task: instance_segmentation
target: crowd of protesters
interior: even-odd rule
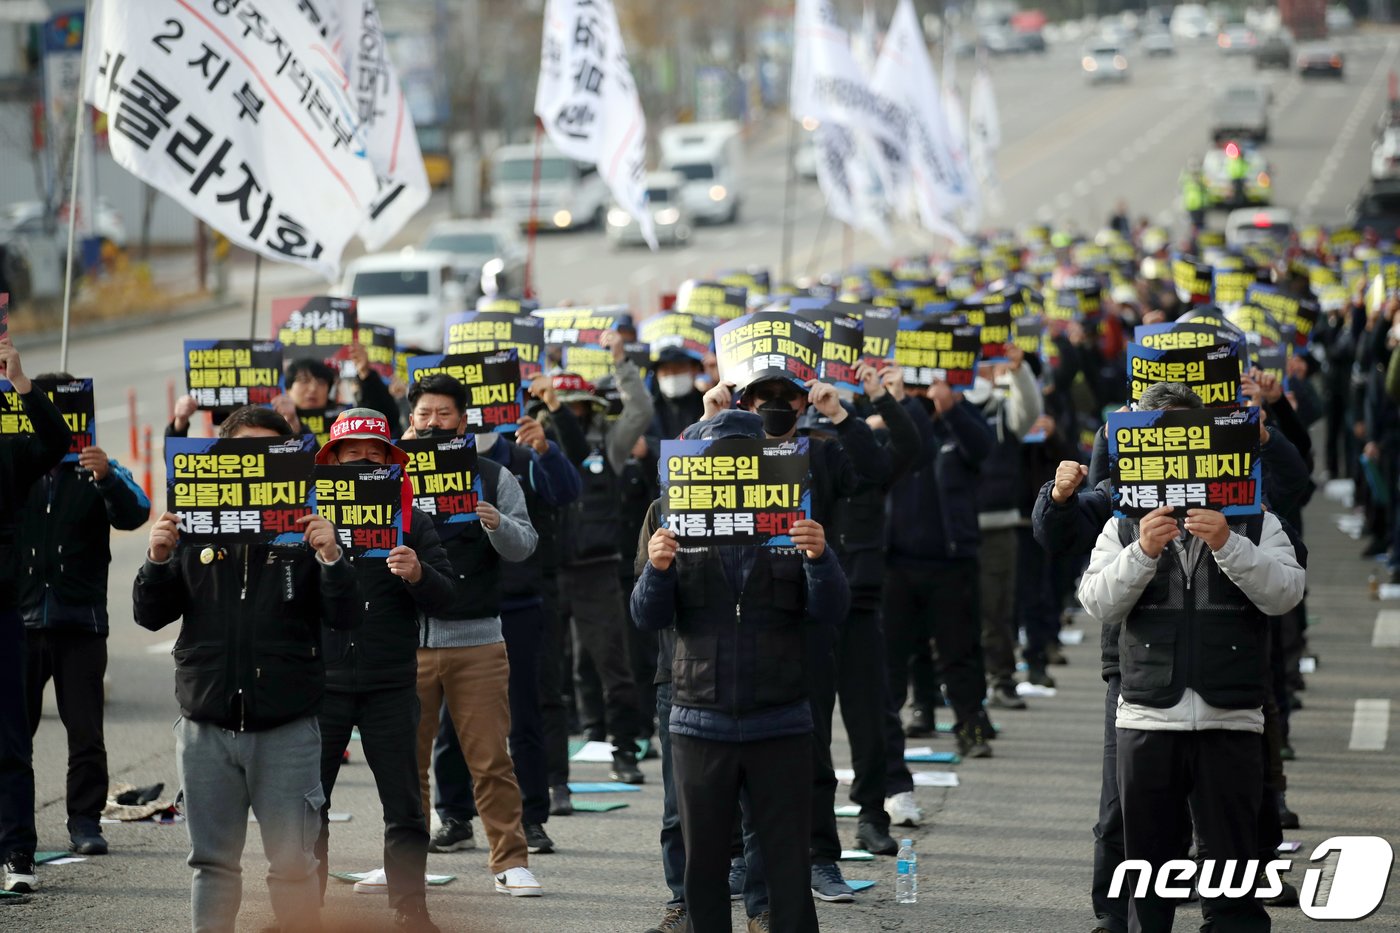
[[[1020,711],[1055,680],[1063,622],[1075,614],[1103,629],[1104,758],[1090,891],[1095,933],[1171,930],[1174,904],[1153,891],[1109,893],[1124,858],[1161,864],[1189,853],[1266,861],[1297,817],[1286,804],[1284,773],[1305,645],[1303,514],[1317,473],[1356,478],[1375,554],[1400,575],[1400,302],[1386,285],[1392,262],[1367,235],[1306,230],[1289,240],[1230,245],[1203,231],[1185,242],[1126,221],[1091,238],[1037,229],[990,237],[953,253],[791,286],[746,273],[753,308],[796,294],[923,313],[931,292],[954,304],[1001,291],[1032,307],[1045,326],[1036,346],[1013,346],[960,391],[885,360],[864,361],[857,394],[780,378],[727,382],[710,353],[655,347],[646,373],[625,352],[638,337],[628,317],[603,341],[615,364],[606,386],[563,369],[526,381],[529,402],[513,433],[475,435],[483,485],[476,521],[446,529],[420,514],[387,558],[347,560],[328,521],[306,517],[303,548],[202,547],[169,511],[156,515],[134,587],[134,621],[151,630],[175,623],[176,744],[193,875],[193,930],[233,931],[241,896],[240,861],[249,809],[260,819],[272,906],[285,933],[316,929],[333,847],[328,808],[353,728],[383,803],[386,890],[399,928],[432,932],[422,883],[428,854],[473,848],[479,815],[495,890],[518,897],[542,894],[530,857],[555,851],[546,824],[570,813],[569,736],[612,743],[611,780],[662,783],[664,802],[657,883],[669,892],[649,933],[729,930],[731,898],[742,899],[750,930],[816,931],[814,903],[854,900],[837,862],[846,843],[892,857],[892,828],[921,823],[904,742],[949,730],[963,759],[992,758],[998,734],[988,710]],[[7,891],[35,890],[31,745],[46,680],[53,679],[69,741],[68,828],[75,853],[105,854],[99,819],[108,788],[101,713],[110,530],[141,527],[151,508],[125,469],[92,446],[65,463],[69,431],[5,337],[0,359],[33,433],[0,441],[0,844]],[[1294,321],[1238,330],[1248,360],[1240,382],[1259,418],[1264,513],[1246,518],[1162,506],[1140,520],[1116,518],[1104,423],[1130,403],[1124,361],[1137,326],[1208,321],[1229,340],[1233,311],[1191,291],[1182,270],[1245,269],[1293,303]],[[685,546],[665,520],[656,468],[663,441],[810,438],[810,508],[785,547]],[[329,426],[318,463],[368,465],[403,462],[395,438],[468,434],[466,388],[448,375],[390,386],[357,356],[353,386],[317,359],[291,363],[284,402],[220,415],[220,437],[295,436],[314,418]],[[1268,930],[1267,908],[1297,897],[1285,886],[1268,897],[1203,898],[1207,925],[1220,932]],[[832,740],[838,698],[854,773],[848,795],[860,813],[849,841],[837,831]],[[1158,383],[1139,394],[1138,410],[1196,410],[1203,402],[1186,384]],[[187,433],[198,404],[182,398],[167,435]],[[1281,350],[1281,371],[1254,366],[1258,350]],[[1315,452],[1310,427],[1324,420],[1326,442]]]

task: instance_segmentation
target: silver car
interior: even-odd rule
[[[655,172],[647,175],[647,208],[650,212],[658,244],[677,246],[688,244],[692,234],[692,222],[682,197],[682,188],[686,179],[678,172]],[[607,213],[607,235],[615,246],[641,245],[645,242],[641,227],[627,210],[615,204]]]

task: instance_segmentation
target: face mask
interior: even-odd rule
[[[980,376],[976,376],[972,387],[964,391],[965,399],[976,406],[980,406],[992,398],[993,388],[992,382]]]
[[[420,431],[414,432],[421,438],[449,438],[457,436],[457,430],[439,426],[431,426]]]
[[[341,461],[339,465],[346,465],[358,467],[374,467],[383,465],[367,458],[362,458],[357,460],[347,461]]]
[[[765,434],[771,437],[783,437],[790,433],[795,427],[799,415],[788,402],[769,401],[761,405],[756,412],[762,419]]]
[[[660,391],[663,396],[670,399],[680,398],[690,393],[694,387],[694,379],[690,374],[684,373],[666,375],[659,375],[657,379]]]
[[[475,436],[477,451],[483,454],[489,452],[495,444],[499,436],[494,433],[476,434]]]

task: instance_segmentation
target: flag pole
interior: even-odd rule
[[[535,264],[538,229],[538,207],[541,176],[541,168],[543,137],[543,123],[537,116],[535,123],[535,149],[532,173],[531,200],[529,212],[527,254],[524,282],[524,298],[533,298],[535,294],[533,277]]]
[[[91,20],[91,0],[86,0],[84,9],[83,32],[84,49],[79,65],[71,180],[68,204],[68,223],[61,333],[60,371],[67,371],[75,239],[76,233],[77,197],[80,161],[79,157],[86,115],[85,88],[87,61],[88,26]]]
[[[255,254],[255,260],[250,317],[250,340],[257,341],[257,311],[260,289],[260,275],[263,255],[259,252]]]
[[[797,146],[797,125],[795,114],[789,113],[789,135],[787,147],[787,157],[782,224],[780,278],[781,283],[790,283],[790,260],[792,241],[792,213],[795,182],[795,171],[794,162]]]

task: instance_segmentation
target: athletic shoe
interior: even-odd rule
[[[508,869],[504,872],[494,875],[495,890],[499,893],[508,894],[514,897],[534,897],[541,896],[543,892],[542,887],[527,867],[516,867]]]
[[[1038,686],[1049,688],[1054,688],[1056,683],[1052,676],[1049,675],[1045,667],[1029,667],[1025,682]]]
[[[936,736],[935,716],[933,708],[929,706],[916,705],[912,708],[909,722],[904,728],[905,736],[912,738],[927,738]]]
[[[542,825],[537,823],[523,823],[523,829],[526,837],[529,854],[548,854],[554,852],[554,844]]]
[[[1014,682],[1010,683],[1003,682],[993,686],[989,692],[989,706],[1010,710],[1027,710],[1027,704],[1018,694]]]
[[[746,933],[770,933],[770,911],[765,911],[756,916],[748,918]]]
[[[440,829],[430,838],[429,850],[436,853],[446,853],[474,849],[476,845],[471,820],[446,819]]]
[[[813,896],[823,901],[835,903],[848,903],[854,901],[855,892],[845,881],[839,867],[834,863],[816,863],[811,866],[811,887]]]
[[[614,750],[613,755],[613,766],[609,774],[611,781],[632,785],[639,785],[645,783],[645,777],[638,767],[635,748],[625,750]]]
[[[856,836],[857,847],[878,855],[892,856],[898,853],[898,845],[888,832],[873,822],[865,820],[859,820]]]
[[[1296,887],[1287,882],[1280,879],[1282,889],[1279,894],[1269,898],[1261,898],[1259,902],[1268,907],[1295,907],[1299,905],[1299,893]],[[1259,880],[1261,886],[1267,883],[1266,877],[1261,873]]]
[[[885,801],[885,810],[889,815],[893,825],[915,827],[919,825],[923,815],[915,800],[912,792],[906,791],[887,797]]]
[[[662,920],[655,926],[648,929],[643,933],[692,933],[692,929],[685,906],[679,905],[671,905],[666,908]]]
[[[1284,792],[1277,792],[1277,804],[1279,816],[1280,827],[1283,829],[1296,829],[1300,828],[1300,821],[1298,815],[1287,806],[1286,799]]]
[[[108,854],[108,843],[99,831],[87,830],[70,833],[70,850],[78,855],[91,856],[104,855]]]
[[[747,877],[747,866],[745,860],[741,857],[731,859],[728,879],[730,896],[732,901],[742,899]]]
[[[13,853],[6,860],[3,868],[4,874],[3,887],[4,891],[20,894],[32,893],[38,886],[34,860],[32,856]]]
[[[549,813],[553,816],[568,816],[574,813],[570,791],[566,783],[552,786],[550,790],[551,803]]]
[[[355,882],[353,889],[355,893],[376,894],[385,894],[388,889],[387,876],[383,867],[367,873],[361,880]]]

